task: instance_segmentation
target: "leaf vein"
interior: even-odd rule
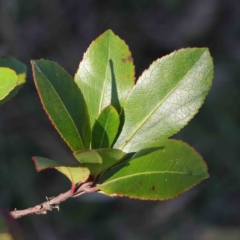
[[[124,142],[122,146],[120,147],[121,151],[127,144],[130,140],[147,121],[149,119],[153,116],[153,115],[160,107],[164,102],[165,100],[169,98],[169,97],[178,87],[181,83],[181,82],[185,80],[186,77],[189,73],[199,61],[205,52],[203,52],[199,58],[194,64],[191,68],[191,69],[187,71],[187,72],[182,78],[176,85],[163,99],[163,100],[158,103],[153,109],[142,121],[132,133]]]

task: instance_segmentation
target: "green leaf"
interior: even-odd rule
[[[135,80],[134,75],[134,68],[132,56],[126,43],[117,36],[110,30],[108,30],[95,40],[92,43],[85,54],[77,72],[75,76],[75,80],[82,92],[89,108],[91,125],[92,127],[97,117],[105,107],[111,104],[116,108],[119,113],[121,112],[121,107],[134,83]]]
[[[36,169],[37,171],[41,171],[48,168],[54,168],[66,176],[72,183],[72,191],[74,188],[75,184],[79,183],[80,182],[85,182],[88,178],[90,174],[89,168],[83,167],[79,164],[72,165],[60,163],[43,157],[36,157],[36,156],[32,158],[35,164]]]
[[[2,67],[0,67],[0,100],[4,99],[11,91],[17,84],[18,80],[18,77],[14,71],[8,68]]]
[[[78,161],[82,163],[82,166],[86,167],[91,170],[90,171],[90,175],[94,177],[95,178],[102,173],[120,161],[126,154],[120,150],[116,149],[98,149],[96,150],[91,150],[87,151],[75,152],[74,155],[77,159]]]
[[[204,48],[191,48],[187,49],[182,49],[155,61],[142,75],[133,89],[130,93],[126,102],[124,105],[125,121],[122,131],[113,148],[118,148],[127,152],[135,152],[141,149],[148,143],[165,139],[176,133],[187,124],[192,117],[196,114],[203,103],[212,83],[213,73],[213,64],[208,49]]]
[[[93,163],[102,164],[102,160],[98,153],[97,154],[97,150],[88,150],[84,151],[80,151],[74,152],[74,155],[77,160],[82,163]]]
[[[12,57],[4,57],[0,58],[0,67],[5,67],[13,69],[17,74],[19,79],[18,84],[19,85],[20,85],[26,82],[26,69],[27,71],[26,65],[16,59]]]
[[[89,148],[91,135],[90,124],[87,106],[81,92],[72,78],[64,69],[60,67],[57,63],[45,60],[39,60],[35,61],[32,61],[33,70],[35,83],[43,106],[50,119],[62,137],[67,143],[73,151],[75,151]]]
[[[174,140],[162,140],[164,141],[156,142],[148,146],[148,148],[141,150],[134,155],[131,159],[120,164],[106,172],[100,180],[99,189],[108,195],[112,195],[127,196],[133,198],[156,200],[164,200],[176,197],[180,194],[192,187],[204,179],[208,177],[207,168],[205,163],[199,154],[195,152],[195,150],[185,143]]]
[[[7,96],[7,97],[0,101],[0,105],[1,104],[9,100],[17,94],[23,83],[25,83],[26,79],[26,69],[27,71],[26,65],[14,58],[10,57],[4,57],[0,58],[0,67],[4,67],[9,68],[15,71],[18,77],[17,85],[12,90]]]
[[[120,161],[126,155],[127,154],[118,149],[98,149],[97,151],[99,155],[100,155],[102,159],[102,164],[99,173],[101,173],[105,171]]]
[[[110,148],[117,134],[120,122],[119,116],[117,111],[116,110],[113,106],[109,105],[104,109],[102,111],[96,120],[92,131],[92,147],[93,149],[104,148]]]
[[[87,167],[90,171],[90,175],[95,178],[98,174],[100,170],[102,162],[102,158],[101,157],[98,153],[97,151],[93,150],[86,150],[88,151],[83,151],[75,152],[74,155],[77,160],[83,164],[81,165]]]

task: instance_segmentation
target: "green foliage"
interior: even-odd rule
[[[135,152],[145,147],[147,143],[161,140],[169,137],[176,133],[187,124],[190,119],[195,115],[202,104],[210,88],[213,75],[212,61],[209,54],[208,50],[204,48],[182,49],[171,54],[156,61],[143,73],[130,93],[124,106],[125,119],[125,123],[121,133],[114,147],[121,149],[128,152]]]
[[[90,145],[90,125],[88,111],[85,101],[78,87],[69,74],[57,64],[53,62],[45,60],[40,60],[36,61],[32,61],[35,83],[44,108],[57,130],[73,151],[88,149]]]
[[[16,95],[19,89],[24,82],[25,84],[26,72],[26,66],[22,63],[14,58],[8,57],[0,57],[0,105],[6,102]],[[19,232],[18,228],[12,220],[12,219],[8,213],[0,207],[0,240],[7,240],[22,239],[21,233]]]
[[[32,61],[34,78],[39,95],[44,108],[50,119],[60,134],[70,147],[79,163],[73,174],[72,166],[62,165],[60,171],[59,164],[45,158],[35,157],[39,169],[53,167],[65,174],[74,184],[83,180],[82,175],[87,179],[87,174],[77,173],[83,168],[89,169],[92,178],[101,191],[108,195],[122,195],[142,199],[162,200],[175,197],[208,177],[207,168],[201,157],[188,144],[174,140],[168,140],[168,138],[182,129],[198,111],[203,103],[212,83],[213,73],[213,63],[207,48],[194,48],[182,49],[155,61],[142,75],[134,86],[134,67],[132,57],[127,45],[109,29],[93,42],[86,52],[75,76],[75,81],[59,66],[55,63],[44,60]]]
[[[116,110],[113,106],[109,105],[104,109],[102,111],[97,118],[94,124],[92,132],[92,147],[93,149],[104,148],[110,148],[117,134],[120,122],[119,116],[117,111]]]
[[[87,167],[90,169],[91,175],[95,178],[102,173],[112,166],[119,162],[126,154],[120,150],[118,149],[110,149],[104,148],[106,149],[88,150],[90,151],[75,152],[74,155],[79,162],[83,163],[82,165]]]
[[[91,123],[91,126],[93,126],[97,117],[105,107],[111,104],[120,113],[123,104],[129,92],[133,86],[135,81],[133,60],[128,47],[123,40],[122,40],[110,30],[107,31],[91,44],[80,63],[79,68],[75,76],[75,80],[82,92],[88,106]]]
[[[69,178],[72,183],[72,189],[74,189],[74,185],[81,181],[81,182],[85,182],[88,178],[90,174],[89,168],[83,167],[79,164],[71,165],[62,164],[58,162],[45,158],[41,157],[33,157],[33,160],[35,164],[36,170],[39,171],[43,170],[47,168],[54,168]]]
[[[0,100],[4,99],[11,91],[17,84],[18,80],[17,74],[12,70],[8,68],[5,68],[1,67],[0,70],[1,87],[0,88]]]
[[[105,193],[109,195],[114,195],[114,194],[127,196],[135,198],[158,200],[163,200],[177,196],[187,189],[190,188],[202,180],[208,177],[207,168],[201,157],[190,147],[187,144],[180,141],[172,140],[164,140],[149,145],[135,154],[128,160],[114,167],[105,174],[103,176],[100,180],[100,184],[99,188]]]
[[[16,95],[23,83],[25,83],[26,75],[26,65],[12,57],[3,57],[1,58],[0,59],[0,104],[1,104],[9,100]]]

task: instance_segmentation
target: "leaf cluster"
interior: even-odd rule
[[[46,60],[33,60],[32,65],[34,80],[43,107],[52,123],[61,136],[71,149],[76,159],[76,164],[70,165],[63,164],[43,157],[33,157],[37,170],[53,167],[71,179],[73,191],[76,184],[92,179],[99,190],[108,195],[119,195],[142,199],[162,200],[175,197],[201,181],[208,177],[207,166],[198,153],[188,145],[180,141],[168,139],[184,127],[200,108],[211,86],[213,75],[213,63],[207,48],[193,48],[181,49],[155,61],[150,66],[136,81],[132,55],[126,43],[117,36],[109,29],[90,44],[73,79],[58,63]]]

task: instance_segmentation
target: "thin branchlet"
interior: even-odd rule
[[[16,209],[10,213],[11,216],[16,219],[25,216],[35,214],[47,214],[48,211],[52,211],[53,208],[60,210],[60,203],[72,197],[77,197],[87,192],[95,192],[99,189],[96,187],[91,187],[93,183],[91,182],[84,182],[86,183],[81,183],[77,184],[74,190],[75,191],[70,190],[55,197],[46,197],[47,201],[44,202],[33,207],[23,210],[18,210]]]

